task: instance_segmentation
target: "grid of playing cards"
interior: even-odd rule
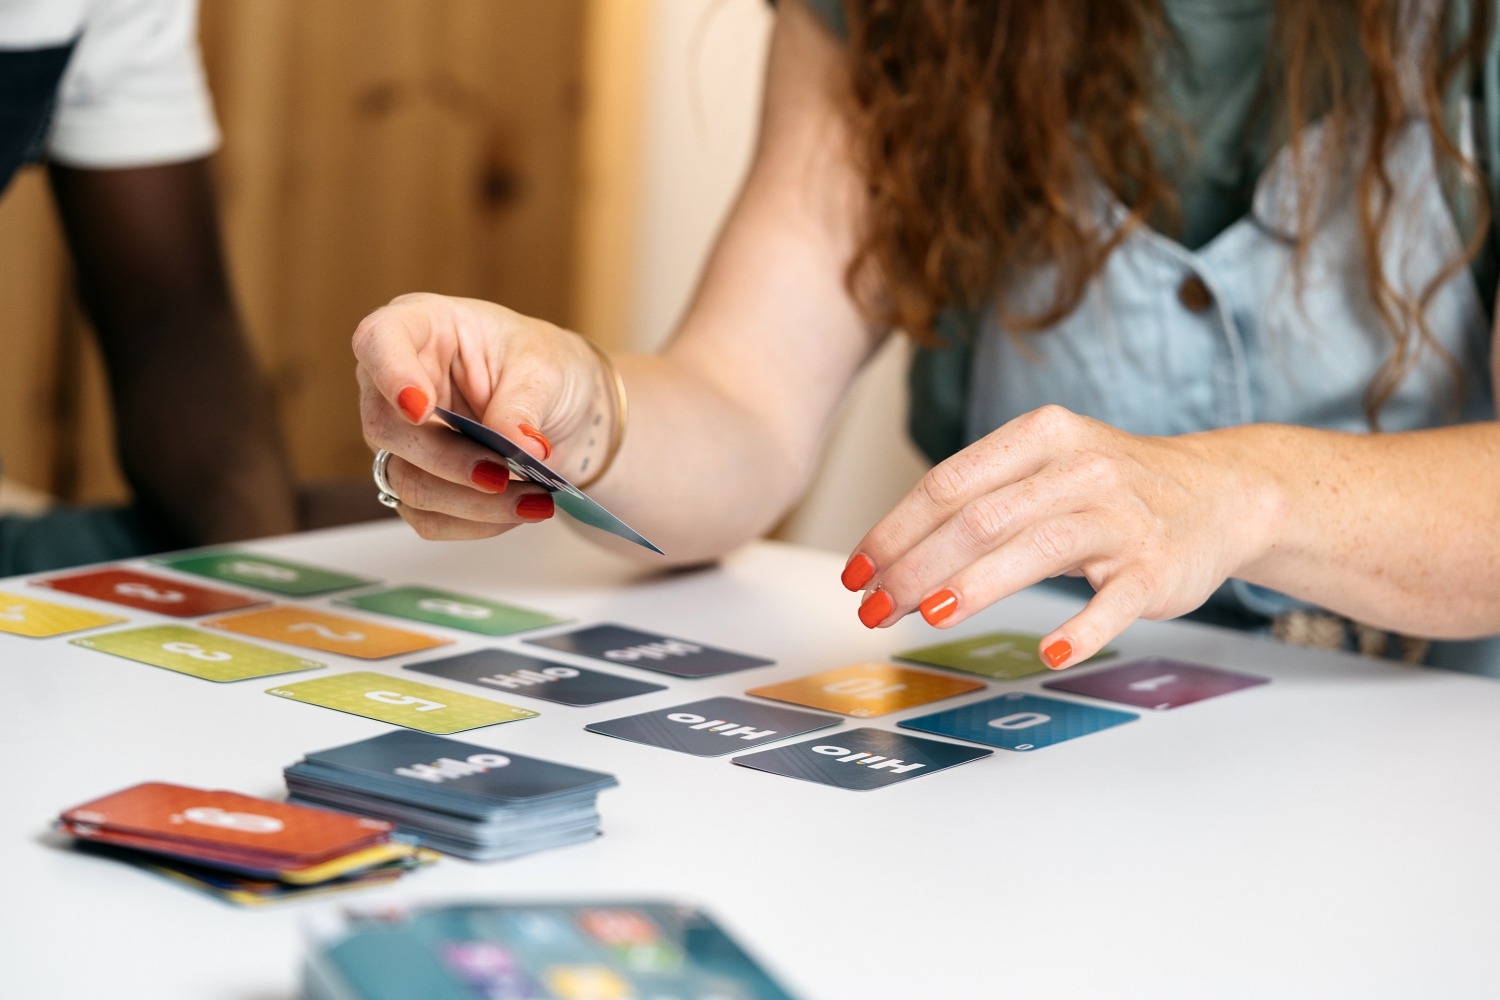
[[[1158,657],[1111,665],[1112,650],[1053,678],[1037,654],[1038,634],[990,632],[894,653],[888,659],[812,665],[803,672],[763,677],[775,659],[617,622],[577,622],[565,615],[426,585],[389,584],[352,574],[238,550],[162,556],[153,568],[107,566],[55,574],[29,581],[84,605],[0,592],[0,642],[60,639],[101,654],[219,684],[267,679],[266,694],[301,705],[363,717],[395,728],[369,739],[307,751],[299,762],[278,762],[294,806],[314,806],[395,832],[384,844],[413,845],[472,860],[501,860],[590,840],[602,829],[597,794],[618,784],[614,774],[517,753],[494,727],[548,717],[603,739],[633,743],[771,775],[858,791],[885,788],[1008,751],[1022,754],[1097,735],[1100,740],[1143,717],[1267,683],[1264,677]],[[290,859],[249,861],[230,852],[175,856],[155,841],[153,868],[237,902],[258,902],[298,895]],[[377,864],[335,875],[349,885],[379,881],[420,856],[388,845]],[[568,713],[651,695],[650,704],[567,722]],[[744,674],[735,695],[695,693],[695,682]],[[202,870],[209,857],[230,861],[237,883]],[[90,824],[64,820],[73,835],[103,843]],[[115,848],[143,847],[115,836]]]

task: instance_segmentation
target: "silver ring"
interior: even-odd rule
[[[377,496],[378,502],[387,507],[393,509],[400,508],[402,501],[394,492],[387,478],[387,465],[391,455],[389,451],[382,448],[375,453],[372,468],[373,478],[378,491]]]

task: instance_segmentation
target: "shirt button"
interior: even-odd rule
[[[1177,291],[1177,297],[1182,306],[1190,312],[1200,314],[1208,310],[1213,304],[1213,294],[1203,279],[1196,274],[1189,274],[1181,283]]]

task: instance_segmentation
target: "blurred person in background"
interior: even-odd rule
[[[352,505],[336,491],[298,491],[277,421],[270,385],[241,326],[226,270],[209,159],[220,139],[197,45],[197,7],[194,0],[3,0],[0,4],[0,191],[26,163],[44,163],[73,264],[79,295],[102,348],[112,403],[119,460],[134,497],[127,507],[57,507],[42,514],[0,516],[0,576],[288,532],[304,525],[373,517],[382,512],[361,490],[361,503]]]
[[[493,456],[430,419],[434,404],[468,412],[550,460],[682,564],[716,557],[772,528],[805,489],[837,406],[859,369],[896,329],[915,339],[911,428],[935,466],[854,548],[842,576],[865,627],[886,626],[913,612],[943,628],[1042,580],[1079,586],[1087,604],[1041,639],[1039,654],[1058,670],[1089,658],[1134,621],[1190,615],[1298,641],[1500,674],[1500,470],[1492,194],[1500,166],[1500,88],[1491,0],[1235,0],[1053,0],[784,0],[778,5],[755,160],[684,318],[661,355],[609,360],[576,335],[486,301],[407,295],[369,315],[354,333],[365,432],[407,521],[426,538],[489,537],[545,515],[535,487],[494,481]]]

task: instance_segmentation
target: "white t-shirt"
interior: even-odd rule
[[[67,166],[100,169],[128,168],[189,160],[208,155],[218,147],[219,135],[197,45],[197,0],[0,0],[0,50],[46,49],[80,39],[63,77],[46,148],[46,157]]]

